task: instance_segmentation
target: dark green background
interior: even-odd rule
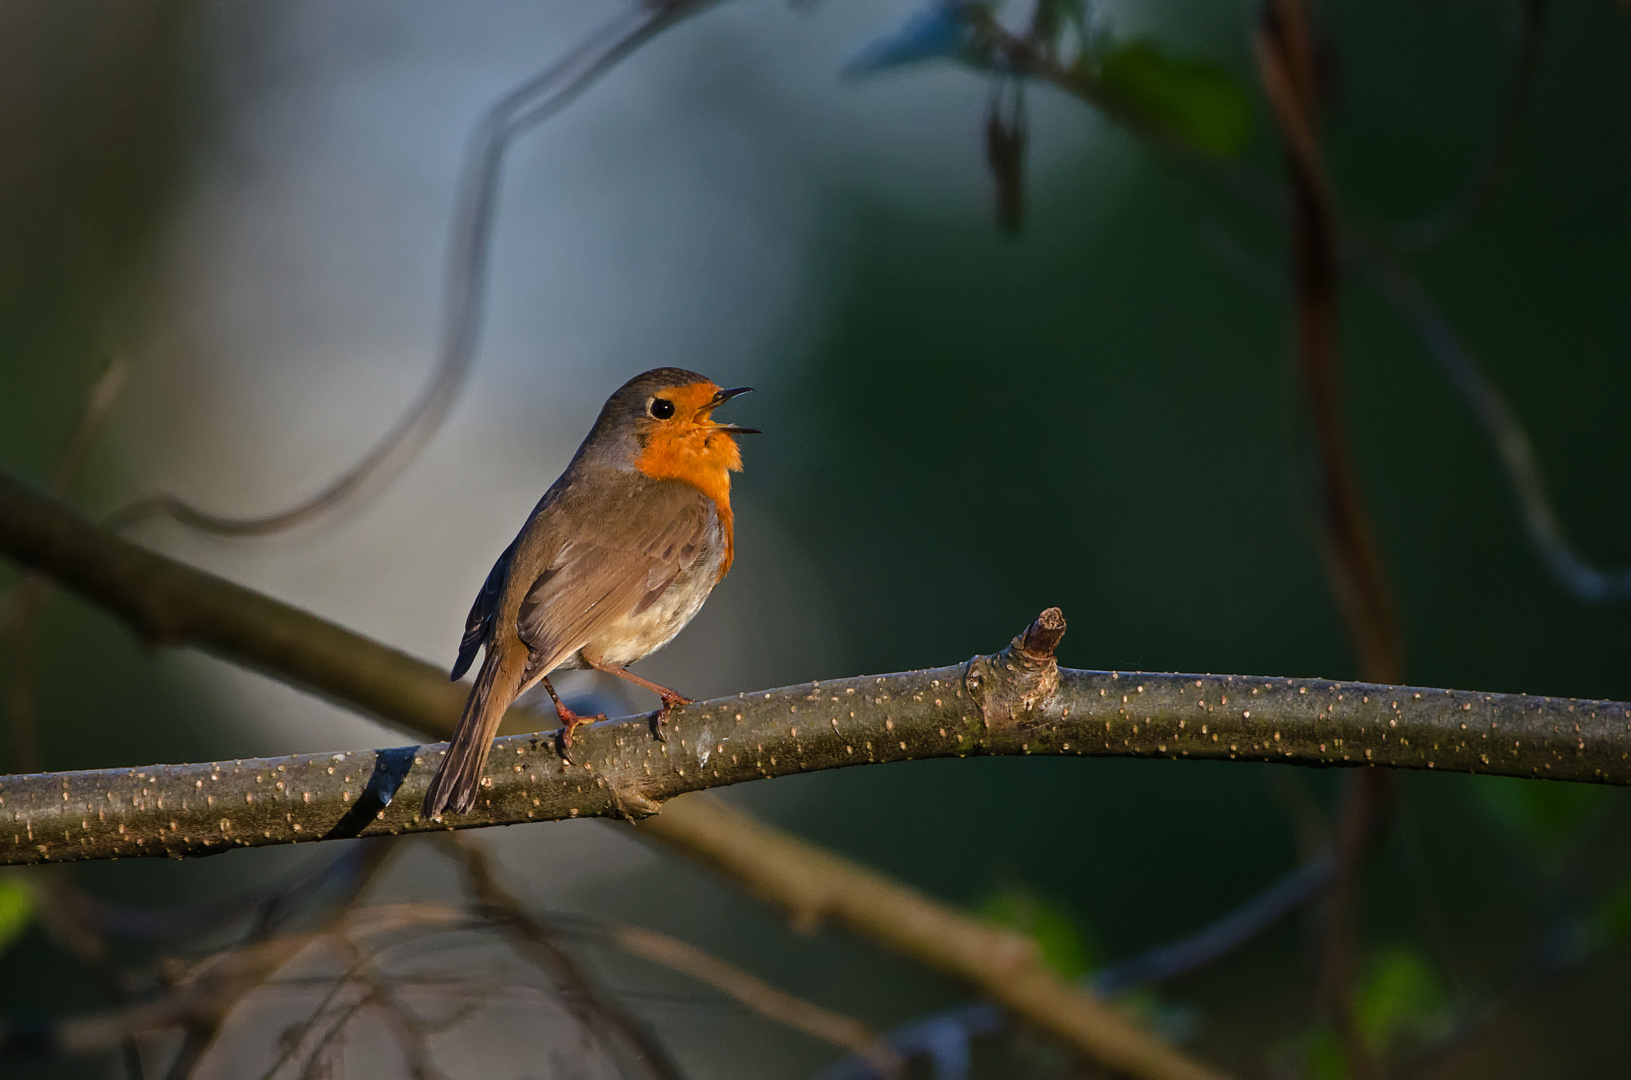
[[[1043,605],[1061,605],[1072,626],[1060,658],[1074,667],[1356,676],[1319,559],[1311,454],[1290,358],[1281,233],[1119,134],[1096,144],[1134,173],[1108,223],[1066,166],[1032,186],[1026,234],[1003,238],[986,215],[904,209],[851,176],[823,199],[833,294],[751,410],[774,435],[756,443],[738,502],[745,546],[760,522],[797,534],[816,566],[839,634],[833,671],[766,670],[765,683],[945,663],[999,646]],[[141,324],[139,272],[210,120],[184,59],[192,31],[190,5],[10,3],[0,13],[0,309],[0,465],[35,479],[45,475],[115,327]],[[960,904],[1015,883],[1062,903],[1111,960],[1203,924],[1295,862],[1286,783],[1330,806],[1341,775],[1200,764],[1025,761],[943,762],[804,777],[744,792],[745,802],[789,827]],[[1464,233],[1412,263],[1527,427],[1570,538],[1599,564],[1631,560],[1631,454],[1626,453],[1631,349],[1631,7],[1595,0],[1550,11],[1535,97],[1514,167],[1499,200]],[[1409,682],[1631,700],[1631,607],[1583,607],[1548,578],[1527,543],[1491,446],[1405,325],[1361,285],[1349,284],[1342,305],[1348,410],[1364,487],[1402,618]],[[1463,1002],[1493,989],[1560,910],[1586,905],[1624,878],[1627,801],[1614,791],[1551,840],[1530,841],[1489,812],[1478,781],[1409,774],[1362,894],[1364,942],[1415,946]],[[1341,77],[1325,135],[1343,207],[1367,226],[1407,220],[1452,201],[1489,143],[1513,51],[1513,4],[1390,0],[1325,6]],[[102,614],[59,600],[45,616],[39,650],[47,766],[67,769],[228,754],[200,697]],[[957,990],[832,935],[806,941],[690,868],[668,863],[603,905],[694,939],[797,991],[882,1025],[960,1000]],[[1603,1076],[1621,1061],[1619,1031],[1631,994],[1622,954],[1611,950],[1516,1006],[1454,1076]],[[1303,932],[1293,920],[1250,954],[1172,988],[1167,999],[1199,1008],[1199,1051],[1248,1075],[1267,1076],[1311,1023]],[[135,902],[173,902],[305,857],[266,851],[190,865],[104,864],[75,872],[88,887]],[[7,1009],[90,1009],[97,995],[36,933],[0,957],[0,1000]],[[1224,62],[1250,84],[1246,10],[1177,6],[1173,43]],[[699,1059],[768,1058],[807,1072],[830,1055],[771,1029],[710,1015],[721,1040]],[[1278,164],[1260,103],[1249,160],[1271,172]],[[1217,253],[1222,234],[1262,265],[1266,283]],[[104,1064],[42,1067],[32,1075],[105,1075]],[[687,1010],[657,1003],[651,1013],[676,1034]]]

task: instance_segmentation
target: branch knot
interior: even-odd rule
[[[976,656],[968,662],[964,675],[964,686],[978,706],[985,725],[1022,723],[1053,699],[1061,683],[1054,652],[1065,634],[1066,623],[1060,608],[1052,607],[1042,612],[1023,633],[1015,637],[1007,648],[996,654]]]
[[[601,782],[610,788],[613,804],[609,811],[609,816],[629,821],[638,821],[658,814],[662,808],[662,802],[651,798],[635,782],[616,783],[606,782],[603,777]]]

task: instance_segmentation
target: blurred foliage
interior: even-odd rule
[[[1208,154],[1232,158],[1243,150],[1253,127],[1253,107],[1249,95],[1233,75],[1219,65],[1198,58],[1173,55],[1157,42],[1139,40],[1117,45],[1097,55],[1085,54],[1080,62],[1090,75],[1095,73],[1110,97],[1127,110]]]
[[[1395,945],[1374,952],[1367,961],[1356,995],[1356,1019],[1362,1037],[1375,1055],[1382,1059],[1404,1041],[1427,1039],[1447,1034],[1450,1024],[1449,1003],[1441,985],[1428,963],[1415,950]],[[1329,1026],[1321,1026],[1309,1037],[1307,1053],[1308,1076],[1313,1080],[1349,1080],[1350,1073],[1338,1036]]]
[[[1368,1043],[1379,1053],[1386,1053],[1402,1038],[1422,1038],[1442,1034],[1447,1030],[1449,1002],[1441,984],[1428,963],[1418,952],[1403,946],[1392,946],[1374,952],[1368,959],[1357,996],[1356,1011],[1360,1031]]]
[[[1060,975],[1072,979],[1082,977],[1099,964],[1098,952],[1086,930],[1081,927],[1066,905],[1054,899],[1041,896],[1031,890],[1016,884],[1007,884],[987,895],[977,906],[977,913],[987,921],[1011,930],[1031,940],[1036,945],[1040,959]]]
[[[1338,1035],[1328,1026],[1321,1026],[1310,1036],[1307,1050],[1306,1073],[1309,1080],[1350,1080],[1351,1076]]]
[[[1089,129],[1092,138],[1039,155],[1023,242],[997,239],[977,188],[981,158],[968,123],[964,176],[904,199],[847,165],[807,169],[821,187],[810,307],[765,365],[765,437],[741,486],[742,520],[772,518],[832,613],[834,669],[776,674],[786,680],[935,664],[998,647],[1043,605],[1062,604],[1072,625],[1061,656],[1076,667],[1353,675],[1316,546],[1306,431],[1287,357],[1283,235],[1117,131],[1073,122],[1092,111],[1069,101],[1071,125],[1039,107],[1033,144]],[[780,822],[1026,934],[1068,974],[1188,933],[1293,865],[1299,853],[1261,767],[1162,762],[969,760],[799,777],[742,794]],[[0,5],[0,453],[8,469],[38,477],[54,458],[107,351],[140,336],[154,245],[212,136],[194,4],[60,0]],[[1412,263],[1527,425],[1568,530],[1593,558],[1631,560],[1631,468],[1619,415],[1631,393],[1631,202],[1623,198],[1631,155],[1631,9],[1594,0],[1552,7],[1525,131],[1501,194],[1463,234]],[[1364,287],[1344,292],[1345,375],[1356,451],[1406,628],[1410,679],[1423,684],[1631,698],[1631,618],[1624,607],[1583,608],[1557,590],[1526,545],[1496,458],[1409,330]],[[1323,130],[1343,206],[1364,222],[1407,221],[1458,199],[1497,127],[1515,51],[1509,5],[1337,0],[1321,7],[1344,89]],[[1385,842],[1367,872],[1363,934],[1395,941],[1419,928],[1422,891],[1448,911],[1447,947],[1470,971],[1500,973],[1560,900],[1535,883],[1534,862],[1568,848],[1572,869],[1625,866],[1631,847],[1626,793],[1583,786],[1423,775],[1402,777],[1421,809],[1426,882]],[[59,768],[224,756],[219,705],[187,689],[105,615],[59,601],[42,622],[38,670],[46,761]],[[596,898],[606,913],[659,924],[882,1026],[958,1001],[947,984],[842,939],[797,937],[704,874],[667,863]],[[1234,156],[1272,175],[1279,164],[1233,71],[1248,71],[1252,5],[1164,3],[1095,56],[1104,85],[1135,111],[1207,153]],[[1598,964],[1484,1037],[1491,1049],[1454,1076],[1607,1076],[1623,1058],[1617,1027],[1631,1001],[1624,965]],[[1291,928],[1169,992],[1203,1015],[1199,1052],[1246,1075],[1261,1074],[1262,1048],[1308,1029],[1302,941]],[[1367,1036],[1388,1045],[1431,1035],[1446,1013],[1433,968],[1407,950],[1374,954],[1360,994]],[[258,852],[190,865],[130,862],[83,868],[90,891],[159,907],[226,892],[283,856]],[[744,62],[709,73],[719,117],[802,169],[816,144]],[[0,1008],[76,1012],[99,991],[39,935],[12,933]],[[1587,911],[1606,941],[1631,934],[1631,882]],[[286,46],[270,33],[210,40],[233,63]],[[0,928],[27,925],[27,899],[0,885]],[[17,1075],[106,1076],[102,1062],[21,1069]],[[1082,24],[1081,7],[1063,2],[1044,12],[1065,32]],[[1009,866],[1028,884],[981,896],[982,885]],[[1332,803],[1335,775],[1310,773],[1314,797]],[[1334,1042],[1308,1043],[1321,1076]]]
[[[1134,1014],[1144,1024],[1172,1043],[1182,1045],[1194,1039],[1202,1028],[1202,1015],[1200,1010],[1192,1006],[1175,1002],[1152,988],[1139,988],[1122,993],[1116,997],[1118,1005]]]
[[[4,952],[33,922],[35,914],[34,894],[25,881],[18,877],[8,877],[0,880],[0,953]]]
[[[772,388],[778,433],[758,450],[779,518],[804,542],[844,623],[843,654],[831,672],[903,669],[989,648],[1044,605],[1060,604],[1071,622],[1061,662],[1095,668],[1355,675],[1316,547],[1317,491],[1289,348],[1282,234],[1117,131],[1096,129],[1092,144],[1035,173],[1023,243],[1001,243],[983,205],[876,198],[853,184],[832,302],[798,369]],[[1631,144],[1603,133],[1631,129],[1631,23],[1622,4],[1552,5],[1520,148],[1498,198],[1460,236],[1411,262],[1527,428],[1570,534],[1601,562],[1631,560],[1631,458],[1609,433],[1631,388],[1631,311],[1618,298],[1631,271],[1631,205],[1618,194],[1631,170]],[[1029,887],[1087,912],[1107,954],[1125,956],[1215,919],[1223,897],[1246,896],[1297,858],[1290,827],[1254,769],[1114,761],[1051,763],[921,763],[892,776],[855,771],[787,787],[789,825],[941,894],[968,900],[993,866],[1021,867]],[[1344,375],[1356,457],[1401,611],[1413,683],[1615,698],[1631,697],[1631,618],[1624,607],[1582,607],[1554,585],[1527,544],[1496,456],[1413,332],[1364,285],[1350,277],[1344,291]],[[1320,7],[1342,90],[1321,128],[1342,206],[1362,223],[1409,222],[1460,199],[1497,130],[1518,46],[1503,13],[1477,5],[1337,2]],[[1575,861],[1630,858],[1626,792],[1582,786],[1403,776],[1424,824],[1420,873],[1402,844],[1384,843],[1366,873],[1363,936],[1394,941],[1420,931],[1425,892],[1444,917],[1448,948],[1466,970],[1506,973],[1527,954],[1537,914],[1563,902],[1534,870],[1551,856],[1525,837],[1553,836]],[[1183,988],[1204,1013],[1201,1042],[1248,1076],[1260,1072],[1262,1045],[1308,1030],[1310,1004],[1296,936],[1287,930],[1254,956]],[[1127,34],[1170,57],[1214,57],[1222,70],[1250,71],[1251,6],[1173,4]],[[1534,1026],[1486,1034],[1525,1048],[1480,1058],[1455,1076],[1596,1075],[1616,1052],[1607,1030],[1578,1022],[1566,1039]],[[1578,975],[1604,1019],[1631,1006],[1631,978],[1597,967]],[[1273,178],[1281,167],[1259,118],[1241,139],[1239,158]],[[1033,127],[1033,154],[1089,106],[1065,101],[1063,122]],[[1308,773],[1314,797],[1329,807],[1337,775]],[[1512,800],[1511,827],[1481,828],[1501,800]],[[1015,830],[1014,821],[1075,824]]]
[[[1480,803],[1492,817],[1527,843],[1541,849],[1555,848],[1571,839],[1579,828],[1614,798],[1610,789],[1584,784],[1565,784],[1517,778],[1481,777],[1474,788]]]

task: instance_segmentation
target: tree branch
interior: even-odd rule
[[[1280,131],[1290,186],[1291,263],[1296,296],[1297,354],[1321,465],[1325,543],[1329,575],[1364,677],[1382,683],[1398,682],[1402,671],[1402,647],[1393,602],[1366,513],[1343,409],[1340,373],[1338,215],[1334,187],[1320,149],[1317,127],[1320,104],[1317,49],[1309,10],[1303,0],[1266,0],[1254,44],[1262,83]],[[1379,1080],[1381,1072],[1360,1031],[1353,994],[1354,916],[1360,871],[1377,808],[1387,801],[1386,774],[1365,772],[1349,784],[1338,831],[1336,875],[1328,902],[1320,994],[1329,1007],[1341,1036],[1349,1071],[1360,1080]]]
[[[451,733],[467,692],[429,665],[292,606],[135,545],[93,525],[63,503],[0,474],[0,552],[55,578],[59,583],[121,617],[150,645],[192,646],[305,689],[402,729],[433,733]]]
[[[1364,677],[1380,682],[1396,682],[1402,670],[1401,643],[1394,606],[1365,510],[1342,403],[1339,340],[1338,216],[1332,182],[1320,151],[1317,130],[1318,97],[1315,50],[1307,9],[1301,0],[1270,0],[1264,7],[1262,23],[1254,41],[1262,84],[1280,128],[1290,184],[1291,261],[1296,295],[1297,353],[1319,456],[1324,513],[1324,539],[1331,581]]]
[[[0,831],[10,814],[13,856],[31,862],[104,856],[204,854],[233,847],[436,828],[418,819],[413,798],[395,799],[405,780],[423,786],[440,750],[304,755],[281,759],[0,779]],[[436,669],[304,612],[133,545],[88,523],[58,502],[0,475],[0,549],[125,617],[151,640],[193,644],[406,727],[450,734],[465,693]],[[652,742],[643,723],[594,724],[579,744],[577,765],[566,765],[535,736],[505,740],[493,755],[479,814],[461,820],[464,826],[593,814],[635,815],[656,810],[667,780],[701,787],[774,774],[778,757],[749,749],[741,732],[729,752],[724,724],[756,710],[743,698],[683,709],[667,743]],[[980,728],[1026,716],[1058,691],[1052,652],[1064,633],[1064,618],[1055,610],[1043,614],[1009,650],[947,671],[983,687],[978,699],[957,689],[950,708],[977,706]],[[1091,1055],[1099,1044],[1142,1047],[1140,1061],[1171,1066],[1136,1074],[1148,1080],[1198,1080],[1212,1074],[1146,1035],[1119,1031],[1125,1022],[1115,1013],[1104,1013],[1105,1032],[1071,1045]],[[880,710],[889,700],[888,684],[912,705],[944,710],[946,697],[911,696],[910,683],[940,689],[932,673],[862,680]],[[758,709],[795,714],[821,697],[812,687],[756,695]],[[834,715],[829,750],[833,765],[857,760]],[[660,835],[673,844],[702,829],[673,814]],[[626,773],[608,779],[603,753],[625,756]],[[532,726],[537,716],[516,711],[506,726]],[[894,735],[895,721],[885,712],[882,731]],[[716,838],[730,829],[716,822],[707,831]],[[996,988],[976,979],[978,989],[997,997]],[[911,890],[895,884],[892,895],[911,897]],[[866,744],[868,760],[883,760]]]
[[[25,574],[0,605],[0,664],[7,673],[4,706],[10,734],[14,768],[31,771],[41,768],[32,664],[35,620],[49,592],[49,580],[38,573]],[[129,361],[116,355],[93,385],[74,430],[60,456],[48,484],[53,494],[62,495],[73,481],[127,380]]]
[[[678,794],[758,779],[860,764],[985,754],[1144,757],[1263,761],[1308,765],[1378,765],[1621,784],[1631,783],[1631,706],[1620,703],[1279,678],[1058,670],[1048,651],[1062,633],[1062,618],[1050,611],[1004,652],[944,667],[745,693],[675,709],[667,742],[652,741],[642,717],[584,728],[570,765],[538,734],[497,741],[473,813],[440,823],[417,821],[414,808],[444,749],[438,745],[221,762],[31,775],[0,779],[0,863],[14,864],[147,855],[204,855],[236,847],[591,816],[644,817]],[[125,616],[152,639],[195,644],[411,729],[449,732],[465,692],[427,665],[305,612],[131,545],[83,521],[51,498],[0,477],[0,548]],[[538,715],[516,710],[510,727],[535,725]]]
[[[1078,991],[1041,961],[1031,941],[979,921],[872,871],[749,819],[712,800],[694,799],[675,807],[673,813],[641,822],[639,832],[659,836],[737,882],[748,884],[764,901],[788,913],[796,924],[812,928],[828,919],[937,970],[974,985],[1030,1023],[1074,1046],[1085,1049],[1113,1072],[1134,1076],[1202,1080],[1219,1074],[1184,1057],[1142,1029],[1116,1006]]]
[[[444,749],[438,746],[0,778],[0,863],[29,863],[140,855],[203,855],[235,847],[575,817],[649,815],[677,794],[761,778],[865,763],[982,754],[1166,757],[1432,768],[1614,783],[1631,783],[1631,705],[1237,676],[1149,675],[1060,670],[1051,656],[1064,631],[1063,617],[1050,609],[1004,651],[942,668],[808,684],[685,706],[672,713],[667,742],[652,741],[642,718],[608,722],[585,728],[570,765],[536,734],[497,741],[476,810],[450,823],[421,822],[414,808]],[[193,644],[408,728],[450,732],[465,692],[430,666],[292,607],[125,542],[10,478],[0,477],[0,549],[125,617],[152,641]],[[803,909],[810,918],[830,914],[859,932],[968,981],[1086,1053],[1106,1054],[1149,1080],[1208,1074],[1166,1048],[1148,1049],[1112,1012],[1097,1031],[1079,1003],[1047,1001],[1023,947],[981,959],[962,926],[937,946],[910,923],[951,914],[929,899],[903,915],[910,889],[879,879],[882,887]],[[786,837],[778,860],[755,867],[728,858],[734,844],[765,827],[733,825],[694,806],[677,808],[645,833],[686,849],[758,889],[796,896],[803,867],[851,865]],[[521,711],[508,724],[535,725],[538,717]]]
[[[535,734],[498,739],[473,812],[440,822],[419,822],[414,809],[445,748],[438,745],[203,763],[26,775],[0,779],[0,865],[119,857],[206,855],[231,848],[594,816],[643,818],[679,794],[765,778],[861,764],[976,755],[1110,756],[1262,761],[1309,765],[1379,765],[1620,784],[1631,783],[1631,706],[1620,703],[1291,679],[1053,670],[1060,683],[1053,693],[1036,695],[1042,679],[1021,669],[1007,652],[941,668],[807,684],[698,703],[673,711],[666,743],[653,740],[642,716],[584,728],[571,765],[560,758],[551,739]]]
[[[504,95],[481,115],[464,158],[445,269],[441,341],[430,382],[362,458],[316,493],[280,510],[246,517],[229,516],[198,508],[176,495],[163,493],[142,497],[116,511],[108,523],[117,529],[154,517],[168,517],[194,531],[226,537],[267,537],[355,508],[383,490],[411,464],[451,412],[476,357],[502,169],[507,152],[519,136],[559,111],[630,53],[662,31],[715,0],[647,0],[617,14],[560,57]]]

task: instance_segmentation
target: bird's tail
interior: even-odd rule
[[[421,807],[421,816],[426,819],[438,817],[447,809],[463,815],[472,806],[488,753],[504,714],[516,695],[527,656],[526,647],[520,646],[511,650],[498,645],[489,648],[442,763],[430,784]]]

